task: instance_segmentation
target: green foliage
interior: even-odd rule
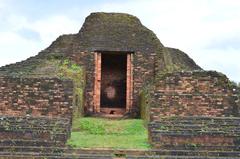
[[[138,119],[120,120],[112,120],[97,118],[80,118],[73,121],[72,132],[71,137],[68,142],[69,145],[75,147],[80,147],[80,148],[84,147],[93,148],[99,147],[120,148],[134,148],[145,149],[149,148],[147,132],[143,125],[143,121]]]
[[[67,59],[66,59],[60,64],[59,68],[60,67],[59,73],[59,77],[66,79],[70,79],[74,81],[77,85],[78,86],[79,86],[83,85],[83,81],[82,80],[84,73],[83,74],[83,69],[81,67]]]
[[[85,74],[82,68],[78,65],[67,59],[66,59],[60,64],[59,69],[60,67],[58,76],[61,78],[65,79],[69,79],[73,81],[74,85],[74,90],[73,103],[75,107],[74,108],[74,118],[78,118],[78,117],[82,116],[83,112],[83,94],[85,83]]]

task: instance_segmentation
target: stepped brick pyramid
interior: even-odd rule
[[[166,47],[161,43],[154,33],[143,25],[137,17],[128,14],[118,13],[93,13],[88,16],[79,32],[75,34],[63,35],[58,38],[47,48],[35,56],[20,62],[0,67],[0,158],[90,158],[94,159],[107,158],[170,158],[240,158],[240,90],[224,74],[214,71],[204,71],[185,53],[177,49]],[[116,150],[74,149],[64,146],[70,136],[72,121],[84,115],[113,118],[142,118],[148,128],[149,142],[153,148],[148,150]]]

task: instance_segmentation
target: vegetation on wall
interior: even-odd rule
[[[85,74],[83,68],[77,64],[68,59],[69,58],[64,57],[60,54],[50,54],[43,60],[38,65],[35,70],[34,69],[30,75],[32,74],[37,77],[57,77],[63,79],[68,79],[72,80],[74,85],[73,96],[73,117],[76,118],[82,116],[83,112],[83,104],[84,100],[83,95],[85,83]]]
[[[74,63],[67,59],[63,60],[59,66],[59,71],[58,75],[60,78],[64,78],[72,80],[74,85],[73,100],[73,106],[74,104],[73,113],[73,117],[76,118],[81,117],[83,114],[83,104],[84,100],[83,97],[85,81],[85,75],[83,69],[78,65]]]

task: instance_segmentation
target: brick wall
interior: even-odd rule
[[[61,117],[67,117],[71,118],[72,114],[72,103],[73,85],[71,81],[64,80],[64,81],[57,78],[21,78],[15,77],[5,76],[0,78],[0,115],[20,116],[24,116],[28,114],[36,117],[38,116]]]
[[[66,142],[68,138],[70,135],[71,123],[71,119],[67,118],[51,117],[28,117],[20,116],[22,117],[0,115],[0,146],[63,146]]]
[[[225,146],[235,147],[239,147],[240,143],[239,142],[240,136],[239,131],[240,125],[240,118],[232,117],[202,117],[192,116],[190,117],[170,117],[162,118],[158,121],[152,122],[149,125],[149,131],[150,141],[154,148],[170,148],[174,149],[181,147],[184,149],[193,148],[199,149],[203,148],[207,146],[214,149],[215,148],[222,147],[223,150]]]
[[[239,116],[239,111],[237,90],[232,86],[230,81],[223,75],[216,72],[177,72],[179,73],[168,74],[156,82],[154,94],[154,99],[151,105],[151,116],[152,120],[158,120],[158,118],[166,116]]]
[[[137,52],[134,54],[133,61],[133,105],[136,110],[136,112],[139,112],[140,106],[140,92],[142,88],[147,82],[152,81],[152,80],[155,76],[155,61],[156,53],[152,52],[153,53],[147,53]]]
[[[150,111],[150,121],[148,126],[149,130],[149,139],[154,148],[183,148],[181,149],[195,148],[202,149],[206,146],[216,150],[220,146],[224,147],[227,146],[234,148],[239,146],[239,131],[238,133],[240,117],[239,116],[239,90],[230,82],[226,76],[216,72],[210,71],[201,71],[199,72],[182,72],[170,73],[156,79],[155,83],[153,88],[149,90],[148,96],[145,93],[144,97],[148,97],[144,103],[148,103]]]

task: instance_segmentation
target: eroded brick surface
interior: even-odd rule
[[[180,72],[168,74],[158,79],[152,91],[151,90],[150,111],[149,138],[152,144],[156,148],[173,147],[183,147],[183,149],[194,148],[199,148],[209,146],[213,149],[223,146],[228,146],[237,147],[240,145],[239,140],[240,135],[239,130],[240,121],[239,114],[239,100],[238,89],[234,86],[231,83],[224,75],[214,72],[200,71],[202,72]]]
[[[66,142],[68,138],[70,135],[71,123],[71,119],[67,118],[39,117],[23,117],[10,116],[0,115],[0,147],[3,146],[59,146],[63,146]]]
[[[0,77],[0,114],[3,115],[20,116],[24,116],[28,115],[37,117],[38,116],[61,117],[65,117],[72,118],[72,102],[73,86],[71,81],[63,81],[59,79],[55,78],[21,78],[6,76],[2,76],[4,77]]]
[[[151,108],[151,116],[152,120],[158,120],[159,117],[170,116],[239,116],[239,108],[237,103],[238,99],[238,96],[230,82],[226,77],[215,72],[177,72],[179,73],[168,74],[163,78],[156,82],[155,89],[153,97],[154,101]]]

